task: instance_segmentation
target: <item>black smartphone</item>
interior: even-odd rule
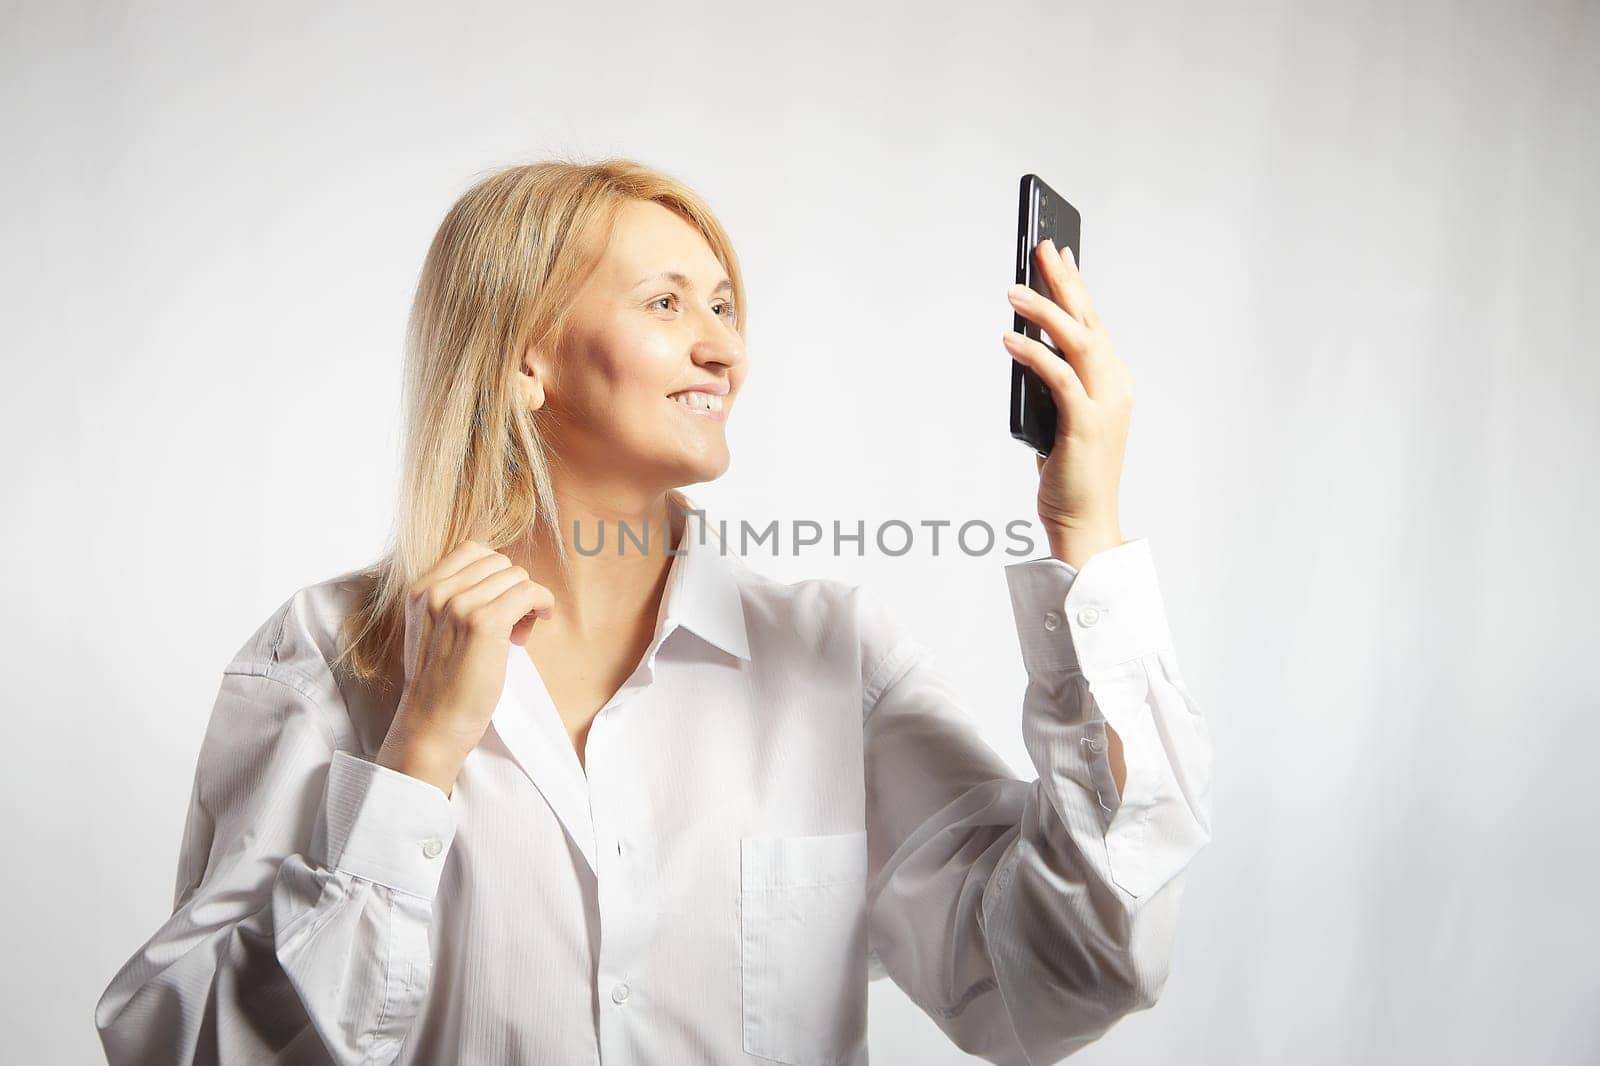
[[[1079,211],[1034,174],[1025,174],[1020,181],[1016,271],[1016,281],[1051,299],[1050,288],[1037,267],[1035,248],[1048,237],[1058,247],[1067,246],[1081,267],[1080,242],[1081,220]],[[1012,359],[1012,379],[1010,401],[1010,435],[1032,446],[1040,455],[1049,456],[1057,426],[1057,410],[1049,389],[1031,369]],[[1045,344],[1059,357],[1065,358],[1040,327],[1014,311],[1014,329]]]

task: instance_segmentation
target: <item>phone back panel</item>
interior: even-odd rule
[[[1025,174],[1020,181],[1016,274],[1015,282],[1025,285],[1049,299],[1053,299],[1048,284],[1038,270],[1033,250],[1047,237],[1057,245],[1069,248],[1080,265],[1081,216],[1075,208],[1034,174]],[[1010,428],[1012,436],[1029,444],[1041,455],[1048,455],[1055,437],[1057,417],[1056,407],[1049,390],[1033,371],[1013,359],[1010,404]],[[1046,344],[1061,358],[1060,353],[1041,328],[1014,311],[1014,330]]]

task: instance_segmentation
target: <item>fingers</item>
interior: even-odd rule
[[[468,538],[444,556],[412,584],[409,591],[413,596],[422,590],[456,574],[466,566],[486,557],[496,554],[489,547]]]
[[[455,547],[408,586],[406,602],[405,659],[408,680],[414,669],[420,668],[426,650],[433,638],[433,618],[441,611],[449,596],[461,584],[441,589],[435,587],[457,576],[466,568],[496,558],[497,554],[481,543],[468,539]],[[479,566],[479,574],[492,569]]]
[[[484,554],[471,559],[453,572],[416,591],[413,596],[421,598],[429,616],[436,619],[443,616],[455,600],[469,593],[480,583],[501,571],[511,568],[512,564],[506,556],[494,551],[488,551]],[[476,602],[469,596],[460,606],[466,606]]]
[[[546,587],[527,579],[523,571],[523,579],[508,586],[485,605],[484,609],[493,613],[497,619],[504,619],[508,626],[529,616],[548,618],[552,615],[555,602],[554,594]],[[521,571],[520,567],[512,569]]]
[[[1003,338],[1006,348],[1015,360],[1032,370],[1050,390],[1060,415],[1057,432],[1064,432],[1069,424],[1068,413],[1076,409],[1089,397],[1074,367],[1041,342],[1009,330]]]
[[[449,596],[442,613],[434,617],[448,617],[458,631],[471,631],[478,628],[495,629],[499,623],[498,612],[491,606],[504,592],[525,584],[532,584],[525,569],[512,564],[503,556],[498,556],[501,565],[483,574],[473,583]],[[508,630],[515,619],[506,619],[501,632]],[[469,573],[482,564],[474,564],[462,572]]]
[[[1008,292],[1008,298],[1019,314],[1043,328],[1055,344],[1069,359],[1088,351],[1092,340],[1092,335],[1086,326],[1056,303],[1042,296],[1027,286],[1013,285]]]
[[[1036,247],[1036,257],[1055,302],[1064,308],[1073,318],[1091,330],[1099,328],[1100,320],[1069,247],[1058,247],[1048,238]]]
[[[529,581],[519,583],[507,589],[483,610],[492,613],[495,626],[509,630],[510,641],[519,645],[524,643],[536,619],[549,619],[553,613],[554,597],[550,590],[544,586]]]
[[[1038,266],[1053,296],[1046,298],[1025,285],[1013,285],[1007,295],[1019,315],[1040,326],[1060,350],[1059,356],[1042,343],[1010,330],[1004,338],[1009,353],[1030,369],[1049,387],[1058,409],[1065,415],[1089,398],[1086,382],[1100,388],[1102,338],[1096,336],[1103,327],[1070,251],[1046,239],[1035,248]],[[1057,426],[1063,433],[1070,421],[1064,417]]]

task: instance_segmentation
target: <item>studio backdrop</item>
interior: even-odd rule
[[[989,743],[1026,779],[1034,775],[1018,723],[1025,678],[1002,569],[1017,557],[916,543],[902,555],[872,543],[880,523],[1035,519],[1036,462],[1005,425],[1018,177],[1036,172],[1082,211],[1081,271],[1137,388],[1120,497],[1123,536],[1148,539],[1179,660],[1215,743],[1214,838],[1189,869],[1171,974],[1160,998],[1076,1056],[1083,1063],[1592,1063],[1600,1059],[1596,751],[1594,530],[1600,389],[1600,11],[1593,3],[1207,6],[1083,4],[647,5],[7,4],[0,18],[5,482],[5,874],[4,1060],[37,1064],[97,1061],[93,1005],[118,967],[166,918],[198,750],[227,657],[292,592],[375,559],[395,516],[404,320],[429,239],[454,198],[492,168],[556,156],[639,159],[681,177],[713,205],[738,250],[747,285],[749,378],[729,431],[729,473],[688,493],[725,520],[867,524],[866,546],[747,552],[747,565],[786,582],[824,576],[870,587],[930,648]],[[885,1064],[969,1061],[890,980],[871,984],[870,1053]]]

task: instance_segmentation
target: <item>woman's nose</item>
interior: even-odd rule
[[[745,354],[742,338],[735,336],[723,336],[712,338],[704,338],[693,347],[692,356],[697,365],[719,365],[732,368],[744,362]]]

